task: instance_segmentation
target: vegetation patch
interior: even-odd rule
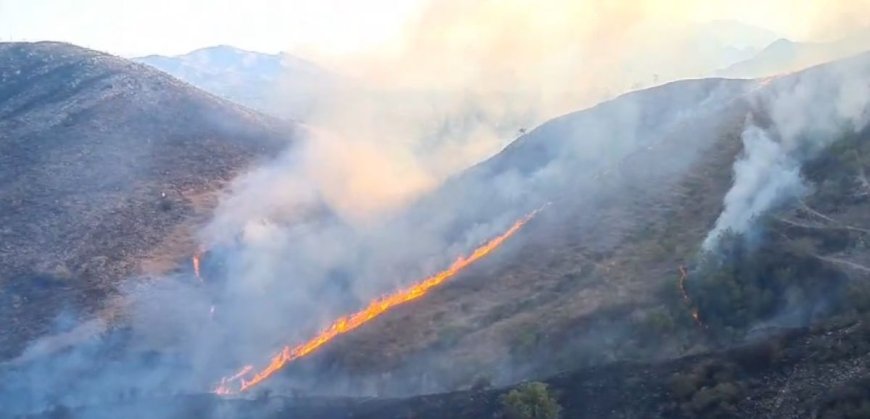
[[[550,392],[547,384],[539,382],[529,382],[521,385],[503,396],[501,400],[503,408],[503,416],[507,419],[555,419],[560,417],[562,409],[555,397]]]

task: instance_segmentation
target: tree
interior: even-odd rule
[[[517,388],[504,395],[501,399],[505,417],[509,419],[555,419],[560,417],[562,408],[554,397],[549,392],[547,384],[539,382],[529,382],[521,385]]]

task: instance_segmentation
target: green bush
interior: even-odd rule
[[[722,383],[712,387],[705,387],[701,389],[694,394],[689,402],[684,404],[683,409],[689,416],[704,415],[711,417],[734,412],[734,403],[738,400],[741,393],[739,387],[732,383]]]
[[[558,403],[555,397],[551,395],[546,384],[539,382],[530,382],[521,385],[517,388],[511,391],[502,397],[502,403],[504,410],[504,416],[509,419],[555,419],[560,417],[562,408]]]
[[[735,405],[741,396],[743,389],[737,379],[739,368],[734,364],[711,360],[695,366],[688,371],[672,374],[668,387],[672,398],[677,402],[683,415],[691,417],[731,417],[735,409]]]
[[[715,331],[727,334],[731,331],[739,331],[763,319],[787,310],[811,307],[824,296],[830,295],[841,283],[841,275],[812,255],[816,244],[808,239],[793,240],[777,236],[753,242],[741,234],[726,231],[720,238],[718,252],[703,253],[694,270],[692,279],[686,285],[692,301],[696,304],[705,323]]]

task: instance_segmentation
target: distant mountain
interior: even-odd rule
[[[706,77],[717,70],[751,58],[772,42],[781,36],[765,29],[730,20],[718,20],[679,26],[669,33],[661,36],[642,40],[645,47],[626,57],[620,68],[614,68],[613,72],[623,72],[624,85],[614,87],[616,91],[623,92],[688,78]]]
[[[133,59],[135,61],[147,64],[202,89],[219,96],[263,112],[276,116],[298,119],[304,117],[310,109],[316,93],[331,81],[333,77],[328,71],[312,63],[288,54],[266,54],[248,51],[228,46],[216,46],[201,49],[179,56],[166,56],[154,55]]]
[[[782,36],[773,31],[734,20],[715,20],[707,22],[696,24],[695,29],[701,38],[717,42],[736,49],[759,49]]]
[[[697,52],[704,62],[719,68],[753,57],[762,49],[781,36],[769,30],[731,20],[717,20],[709,22],[693,25],[690,39],[696,44]]]
[[[67,44],[42,42],[38,43],[0,43],[0,249],[0,359],[15,355],[23,343],[53,327],[52,320],[60,311],[85,312],[101,306],[119,281],[132,275],[146,275],[170,271],[195,251],[191,233],[198,217],[215,203],[214,193],[244,167],[285,147],[294,127],[206,93],[144,65]]]
[[[870,29],[833,42],[813,43],[794,42],[787,39],[779,39],[772,43],[752,58],[736,63],[716,72],[717,76],[736,78],[751,78],[766,77],[778,74],[796,71],[815,65],[843,58],[863,52],[870,49]]]

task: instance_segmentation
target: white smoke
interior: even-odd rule
[[[798,198],[810,190],[800,176],[800,165],[845,136],[862,130],[868,125],[870,94],[870,55],[867,54],[832,65],[813,69],[799,75],[782,78],[759,90],[753,99],[756,113],[770,117],[770,124],[764,128],[758,126],[749,118],[742,137],[744,153],[734,164],[734,182],[724,199],[724,209],[702,245],[704,250],[714,250],[722,233],[727,230],[742,233],[750,232],[756,218],[780,204]]]
[[[772,140],[766,132],[751,124],[742,135],[744,154],[734,165],[734,184],[724,198],[725,207],[716,224],[703,243],[703,249],[710,250],[714,247],[722,233],[728,230],[738,233],[745,233],[750,230],[753,219],[786,199],[802,195],[807,191],[800,174],[800,165],[784,151],[782,144]]]

